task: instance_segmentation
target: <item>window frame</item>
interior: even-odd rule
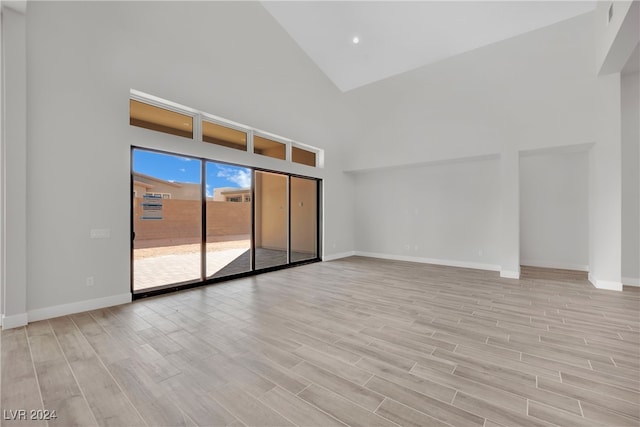
[[[291,162],[291,141],[276,135],[271,134],[267,132],[259,131],[253,131],[252,138],[252,154],[272,158],[289,162]],[[284,145],[285,153],[285,158],[283,159],[278,158],[255,152],[255,143],[254,139],[256,136],[265,139]]]
[[[249,152],[250,141],[252,137],[248,128],[234,122],[227,120],[221,118],[208,113],[200,112],[199,117],[200,130],[199,139],[200,142],[208,144],[213,144],[219,147],[227,148],[239,151]],[[246,144],[245,149],[237,149],[217,144],[204,141],[203,125],[202,122],[208,122],[212,124],[220,126],[233,130],[245,133],[246,135]]]
[[[206,178],[204,173],[207,162],[211,162],[249,169],[252,175],[252,182],[250,190],[251,216],[252,221],[251,230],[251,271],[218,278],[206,277],[206,253],[201,253],[201,276],[200,280],[189,281],[140,290],[134,290],[134,218],[133,199],[130,204],[130,287],[133,300],[138,299],[191,288],[223,282],[243,277],[252,276],[269,272],[322,261],[323,239],[323,201],[322,197],[323,179],[318,177],[310,176],[279,170],[247,165],[215,159],[201,155],[185,154],[177,152],[134,145],[130,145],[130,182],[131,194],[134,194],[134,185],[133,154],[134,150],[141,150],[170,155],[175,155],[200,161],[202,170],[201,193],[202,210],[201,215],[201,245],[206,248],[206,229],[207,225],[206,214]],[[258,269],[255,268],[255,172],[264,172],[287,176],[287,181],[287,237],[287,263]],[[302,178],[315,181],[316,185],[316,254],[314,258],[297,261],[291,261],[291,208],[290,187],[292,178]]]
[[[167,101],[147,95],[142,96],[132,90],[129,99],[135,101],[171,112],[187,116],[192,119],[192,136],[191,138],[160,131],[156,131],[164,134],[178,136],[187,140],[194,140],[199,131],[201,133],[200,124],[197,119],[199,114],[196,110]],[[142,129],[153,130],[148,128],[132,125],[132,126],[141,128]]]
[[[292,164],[323,169],[324,165],[324,150],[320,148],[299,142],[265,131],[261,130],[227,119],[148,94],[134,89],[130,89],[130,99],[172,112],[188,116],[193,120],[192,132],[193,138],[178,136],[189,141],[247,153],[264,157],[269,157]],[[246,149],[243,150],[203,141],[203,122],[207,122],[245,133],[247,136]],[[285,159],[255,153],[254,136],[265,138],[285,145]],[[314,153],[315,157],[315,167],[304,163],[294,162],[292,152],[294,147]],[[173,134],[157,131],[169,135],[179,136]]]

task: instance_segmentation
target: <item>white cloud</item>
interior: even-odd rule
[[[207,184],[206,187],[206,197],[211,198],[214,196],[213,191],[213,190],[210,184]]]
[[[186,171],[186,169],[184,168],[179,168],[179,171],[185,173]]]
[[[228,181],[233,183],[242,188],[247,188],[251,186],[251,175],[250,170],[242,168],[237,168],[218,166],[218,170],[217,177],[225,178]]]

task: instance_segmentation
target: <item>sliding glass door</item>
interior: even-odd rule
[[[288,264],[288,176],[286,175],[269,172],[255,171],[255,269],[261,269]]]
[[[252,174],[250,169],[246,168],[207,161],[206,166],[206,278],[219,278],[244,273],[251,271],[252,199]]]
[[[317,258],[318,254],[318,187],[317,180],[297,177],[290,177],[290,232],[291,250],[290,261],[295,262],[313,259]]]
[[[132,290],[136,295],[147,295],[166,290],[281,268],[296,263],[319,260],[318,180],[178,155],[134,148],[132,152]]]
[[[132,267],[133,271],[132,286],[134,291],[186,282],[201,281],[201,275],[202,208],[201,197],[201,161],[193,158],[135,149],[132,153],[132,202],[133,218]]]

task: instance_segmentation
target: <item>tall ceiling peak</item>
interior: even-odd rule
[[[595,1],[262,1],[263,6],[268,11],[340,90],[346,91],[475,49],[562,21],[595,9]]]

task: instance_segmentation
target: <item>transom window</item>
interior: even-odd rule
[[[217,146],[273,158],[311,167],[323,167],[323,161],[322,150],[240,124],[219,117],[168,101],[132,90],[130,101],[130,125],[186,138]]]

